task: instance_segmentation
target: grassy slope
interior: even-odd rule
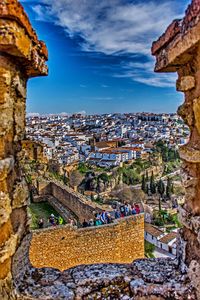
[[[38,220],[41,218],[43,218],[45,227],[49,225],[48,220],[48,219],[51,214],[54,214],[57,218],[59,215],[52,206],[50,206],[48,202],[42,202],[40,203],[31,203],[29,206],[29,211],[31,215],[32,222],[31,223],[31,229],[37,229],[38,227]]]

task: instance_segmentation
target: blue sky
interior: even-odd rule
[[[148,111],[155,112],[174,112],[183,100],[183,96],[175,91],[176,74],[157,74],[153,73],[154,59],[150,53],[151,44],[165,29],[173,19],[182,17],[187,5],[190,1],[184,0],[80,0],[23,0],[22,3],[40,39],[44,40],[47,45],[49,53],[49,76],[31,79],[28,85],[28,91],[27,112],[52,113],[66,112],[70,113],[84,111],[88,114],[95,113],[128,112]]]

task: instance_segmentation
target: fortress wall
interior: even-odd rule
[[[140,213],[140,215],[128,217],[120,220],[112,224],[96,227],[77,229],[68,225],[34,231],[29,254],[30,252],[30,260],[33,266],[40,268],[43,267],[50,267],[57,268],[61,270],[67,269],[82,264],[107,263],[129,263],[136,259],[144,257],[144,215]]]
[[[66,188],[65,190],[60,186],[52,182],[51,185],[51,189],[52,195],[56,198],[65,206],[74,213],[75,213],[81,223],[85,220],[84,219],[88,220],[94,217],[94,212],[97,211],[103,211],[94,204],[90,201],[80,194],[76,193],[72,191],[69,193]],[[83,199],[79,198],[82,197]]]
[[[197,291],[197,298],[200,299],[200,208],[200,119],[200,30],[200,0],[193,0],[186,11],[185,17],[181,20],[174,20],[163,35],[157,41],[153,43],[152,49],[152,53],[156,58],[156,62],[155,71],[160,72],[177,72],[178,76],[176,84],[177,91],[184,93],[184,103],[178,108],[178,113],[183,119],[190,129],[190,137],[188,143],[180,147],[179,153],[182,160],[182,181],[186,191],[185,196],[185,204],[179,208],[179,215],[183,228],[180,232],[180,238],[178,246],[179,257],[181,270],[187,271],[188,275]]]
[[[78,192],[74,192],[73,189],[70,188],[58,182],[54,181],[49,182],[44,180],[38,182],[38,189],[40,196],[44,195],[50,195],[52,196],[59,202],[69,210],[76,215],[80,222],[84,222],[84,219],[88,220],[92,218],[94,218],[94,212],[101,212],[103,208],[103,206],[99,206],[99,205],[89,200],[84,196]]]
[[[5,300],[10,300],[14,299],[14,292],[12,288],[12,273],[13,257],[22,240],[28,229],[27,202],[29,195],[27,186],[24,175],[22,170],[23,164],[22,142],[25,137],[26,92],[27,80],[31,77],[47,74],[47,68],[45,62],[47,59],[47,51],[44,44],[38,40],[36,35],[29,22],[28,18],[19,2],[15,0],[10,1],[0,1],[0,299]]]

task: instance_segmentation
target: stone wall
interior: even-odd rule
[[[114,223],[102,226],[78,229],[69,225],[63,226],[56,228],[50,228],[42,230],[38,230],[33,233],[30,250],[30,260],[33,266],[40,268],[43,267],[51,267],[63,270],[76,266],[84,264],[105,263],[129,263],[136,259],[144,257],[144,214],[133,216],[120,219]]]
[[[26,85],[29,77],[47,74],[47,69],[45,63],[47,56],[47,51],[43,43],[38,40],[21,5],[15,0],[11,1],[3,0],[0,4],[0,298],[4,300],[14,298],[14,292],[11,288],[12,284],[12,275],[11,271],[12,265],[12,258],[23,237],[27,232],[27,213],[26,208],[28,196],[28,190],[20,165],[22,151],[21,142],[24,138],[25,132]]]
[[[85,220],[83,219],[89,220],[94,218],[94,212],[102,212],[103,208],[107,209],[107,207],[100,205],[97,204],[88,199],[80,193],[76,192],[71,188],[55,180],[47,181],[43,180],[39,180],[38,183],[38,187],[39,195],[41,196],[50,195],[54,197],[57,201],[61,203],[63,207],[65,207],[74,214],[81,223]]]
[[[27,140],[23,140],[22,143],[22,150],[24,154],[24,158],[30,161],[38,161],[36,162],[46,165],[48,161],[47,158],[44,153],[44,145],[41,143],[35,141]]]
[[[180,208],[180,215],[181,221],[184,226],[181,233],[179,246],[181,269],[186,269],[194,285],[198,291],[198,296],[200,300],[200,0],[193,0],[191,4],[187,9],[185,17],[181,20],[174,21],[159,40],[153,44],[152,52],[156,57],[156,66],[155,70],[159,72],[178,72],[177,90],[183,92],[185,97],[185,102],[179,107],[178,112],[190,129],[190,141],[180,149],[180,156],[183,161],[182,168],[183,171],[182,176],[186,192],[186,201],[184,206]]]
[[[140,259],[131,264],[105,264],[83,265],[66,270],[61,272],[56,269],[48,268],[35,268],[30,265],[28,252],[31,235],[27,235],[18,250],[14,258],[14,265],[13,274],[15,278],[15,289],[21,292],[18,299],[23,300],[59,300],[63,299],[70,300],[90,300],[94,299],[99,300],[105,299],[110,300],[163,300],[197,300],[194,290],[190,283],[184,275],[179,272],[177,261],[169,259]]]

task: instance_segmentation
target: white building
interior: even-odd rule
[[[157,227],[147,223],[145,223],[145,240],[150,243],[159,248],[167,252],[176,256],[177,250],[176,248],[177,232],[173,232],[167,233],[163,232],[162,230]]]
[[[161,238],[158,242],[158,247],[176,256],[177,248],[176,250],[177,245],[176,241],[177,237],[177,233],[175,232],[171,232],[167,234]]]
[[[151,225],[152,224],[145,223],[145,240],[154,245],[157,247],[158,245],[158,239],[162,238],[165,234],[164,232],[155,226]]]

